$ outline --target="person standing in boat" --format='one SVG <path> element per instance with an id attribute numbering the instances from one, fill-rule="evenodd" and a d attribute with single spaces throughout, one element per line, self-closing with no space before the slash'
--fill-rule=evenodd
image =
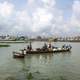
<path id="1" fill-rule="evenodd" d="M 29 45 L 27 45 L 27 51 L 31 51 L 32 49 L 32 48 L 31 41 Z"/>
<path id="2" fill-rule="evenodd" d="M 48 46 L 48 50 L 50 51 L 54 50 L 52 48 L 51 42 L 54 40 L 50 39 L 49 38 Z"/>
<path id="3" fill-rule="evenodd" d="M 49 52 L 50 51 L 52 50 L 52 46 L 50 42 L 48 45 Z"/>
<path id="4" fill-rule="evenodd" d="M 48 48 L 51 48 L 51 43 L 49 43 L 48 46 Z"/>
<path id="5" fill-rule="evenodd" d="M 28 44 L 27 46 L 27 50 L 28 52 L 30 48 Z"/>
<path id="6" fill-rule="evenodd" d="M 44 47 L 46 50 L 47 48 L 47 44 L 45 42 Z"/>
<path id="7" fill-rule="evenodd" d="M 32 48 L 31 41 L 29 45 L 27 45 L 27 51 L 31 51 L 32 49 Z"/>
<path id="8" fill-rule="evenodd" d="M 32 49 L 32 45 L 30 41 L 30 52 Z"/>

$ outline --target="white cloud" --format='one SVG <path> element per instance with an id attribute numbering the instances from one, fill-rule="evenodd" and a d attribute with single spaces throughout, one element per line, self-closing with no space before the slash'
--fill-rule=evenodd
<path id="1" fill-rule="evenodd" d="M 5 25 L 4 28 L 4 30 L 6 26 L 7 28 L 10 24 L 11 26 L 12 20 L 12 18 L 11 18 L 14 12 L 14 5 L 13 4 L 6 1 L 2 2 L 0 4 L 0 28 L 1 26 L 1 25 Z"/>
<path id="2" fill-rule="evenodd" d="M 34 0 L 28 0 L 28 4 L 30 5 L 34 3 L 36 1 Z"/>
<path id="3" fill-rule="evenodd" d="M 14 10 L 14 5 L 11 3 L 7 1 L 2 1 L 4 2 L 0 2 L 0 33 L 5 33 L 3 34 L 10 32 L 10 30 L 13 28 L 11 28 L 14 22 L 13 21 L 12 14 L 13 16 Z"/>
<path id="4" fill-rule="evenodd" d="M 11 30 L 11 32 L 15 33 L 13 32 L 17 33 L 21 33 L 26 34 L 30 32 L 31 30 L 31 26 L 32 26 L 31 22 L 31 18 L 28 13 L 27 11 L 23 10 L 21 11 L 17 11 L 16 14 L 15 21 L 13 22 L 15 22 L 13 26 L 12 24 L 13 28 Z"/>
<path id="5" fill-rule="evenodd" d="M 46 11 L 46 9 L 42 8 L 38 8 L 34 14 L 33 12 L 33 23 L 32 27 L 33 25 L 32 29 L 35 33 L 36 30 L 37 32 L 40 31 L 48 26 L 48 28 L 51 23 L 51 19 L 52 21 L 53 15 L 52 14 Z"/>
<path id="6" fill-rule="evenodd" d="M 14 5 L 6 1 L 5 1 L 1 3 L 0 4 L 0 16 L 4 17 L 8 17 L 11 16 L 12 12 L 13 14 Z"/>
<path id="7" fill-rule="evenodd" d="M 13 29 L 21 30 L 25 32 L 26 29 L 26 32 L 29 31 L 33 33 L 41 34 L 46 33 L 53 34 L 55 30 L 53 29 L 57 26 L 58 28 L 60 23 L 61 25 L 63 20 L 62 14 L 62 11 L 57 9 L 55 4 L 56 4 L 55 0 L 50 0 L 52 1 L 49 0 L 45 1 L 47 0 L 42 0 L 39 2 L 42 4 L 38 5 L 39 3 L 38 1 L 34 0 L 28 0 L 28 4 L 27 2 L 28 7 L 25 9 L 21 11 L 19 11 L 16 17 L 16 18 L 17 28 L 16 28 Z M 16 29 L 18 28 L 19 26 L 19 29 Z M 53 26 L 54 25 L 56 26 Z"/>
<path id="8" fill-rule="evenodd" d="M 42 0 L 43 3 L 46 8 L 51 8 L 55 6 L 56 2 L 55 0 Z"/>
<path id="9" fill-rule="evenodd" d="M 26 26 L 31 24 L 31 22 L 29 14 L 28 15 L 27 11 L 24 10 L 22 11 L 17 12 L 16 16 L 16 20 L 17 24 L 22 25 L 26 25 Z"/>
<path id="10" fill-rule="evenodd" d="M 36 8 L 35 9 L 35 10 L 32 15 L 32 31 L 35 32 L 39 32 L 41 34 L 45 33 L 45 34 L 49 33 L 47 34 L 55 34 L 53 33 L 57 30 L 55 30 L 56 27 L 60 29 L 59 30 L 57 31 L 61 32 L 59 31 L 60 30 L 64 27 L 62 25 L 64 24 L 63 15 L 62 16 L 62 11 L 57 9 L 55 4 L 56 4 L 55 0 L 42 0 L 42 2 L 41 2 L 43 6 L 39 6 Z"/>
<path id="11" fill-rule="evenodd" d="M 12 5 L 14 4 L 7 2 L 9 1 L 5 1 L 2 3 L 0 3 L 0 9 L 1 9 L 0 13 L 0 17 L 3 16 L 2 19 L 4 16 L 4 20 L 2 21 L 5 21 L 5 26 L 7 26 L 8 33 L 9 32 L 17 33 L 15 32 L 27 33 L 31 32 L 33 35 L 33 33 L 42 34 L 54 34 L 56 32 L 62 32 L 60 31 L 63 27 L 64 29 L 64 22 L 63 18 L 62 11 L 56 8 L 56 1 L 54 0 L 43 0 L 39 1 L 33 0 L 28 0 L 27 5 L 28 5 L 26 9 L 25 7 L 25 9 L 16 11 L 17 10 L 13 7 L 16 5 Z M 15 15 L 11 15 L 14 13 L 15 13 Z M 11 22 L 8 21 L 12 20 L 11 21 Z"/>
<path id="12" fill-rule="evenodd" d="M 65 21 L 63 14 L 63 11 L 57 8 L 56 5 L 56 3 L 57 5 L 56 0 L 28 0 L 25 8 L 20 10 L 17 9 L 16 11 L 16 9 L 17 5 L 16 7 L 13 3 L 8 2 L 10 1 L 5 1 L 0 3 L 0 28 L 1 26 L 3 27 L 3 23 L 5 27 L 6 26 L 7 26 L 6 30 L 8 30 L 8 32 L 13 33 L 19 33 L 17 32 L 26 34 L 30 33 L 31 34 L 37 34 L 35 35 L 42 34 L 42 35 L 45 34 L 50 35 L 55 34 L 59 35 L 65 33 L 63 34 L 68 33 L 73 29 L 74 29 L 73 27 L 75 26 L 75 29 L 77 25 L 79 28 L 80 24 L 80 7 L 79 9 L 80 5 L 80 1 L 78 0 L 77 1 L 75 0 L 72 6 L 72 11 L 73 9 L 72 15 L 73 16 L 71 16 L 69 21 Z M 5 29 L 5 28 L 1 28 L 1 29 Z M 3 31 L 5 30 L 1 30 Z"/>
<path id="13" fill-rule="evenodd" d="M 79 15 L 80 11 L 80 1 L 79 0 L 75 0 L 72 6 L 72 8 L 74 13 L 78 13 Z"/>
<path id="14" fill-rule="evenodd" d="M 80 27 L 80 1 L 79 0 L 75 0 L 72 6 L 72 12 L 71 21 L 71 25 L 76 28 L 79 27 Z"/>

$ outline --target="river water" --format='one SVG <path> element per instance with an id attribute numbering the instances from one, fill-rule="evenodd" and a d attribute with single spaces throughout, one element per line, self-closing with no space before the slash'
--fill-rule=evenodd
<path id="1" fill-rule="evenodd" d="M 29 43 L 23 43 L 9 44 L 11 45 L 10 47 L 0 48 L 0 80 L 80 80 L 80 43 L 68 43 L 60 42 L 51 43 L 53 44 L 53 45 L 61 47 L 59 46 L 62 46 L 64 44 L 70 44 L 72 45 L 72 49 L 71 52 L 61 53 L 46 54 L 42 54 L 26 55 L 27 56 L 23 59 L 14 59 L 12 56 L 12 51 L 18 51 L 23 48 L 25 47 L 26 49 L 26 45 Z M 34 42 L 32 43 L 33 47 L 34 48 L 39 47 L 43 47 L 42 46 L 44 42 Z"/>

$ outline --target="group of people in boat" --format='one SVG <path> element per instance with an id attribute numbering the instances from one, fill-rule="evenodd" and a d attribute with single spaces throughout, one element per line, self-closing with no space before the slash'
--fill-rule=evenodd
<path id="1" fill-rule="evenodd" d="M 48 50 L 52 50 L 52 46 L 50 42 L 48 45 L 45 43 L 44 44 L 42 48 L 37 48 L 36 51 L 42 51 L 40 50 L 44 51 Z M 33 49 L 30 41 L 30 45 L 27 45 L 27 51 L 33 51 Z"/>
<path id="2" fill-rule="evenodd" d="M 48 45 L 45 43 L 44 42 L 44 46 L 42 48 L 43 51 L 48 50 L 50 50 L 48 51 L 52 50 L 52 46 L 50 42 Z"/>
<path id="3" fill-rule="evenodd" d="M 54 49 L 58 49 L 58 47 L 52 46 L 51 43 L 47 44 L 45 42 L 42 48 L 36 48 L 36 51 L 50 51 Z M 29 45 L 27 45 L 27 49 L 25 48 L 22 50 L 21 51 L 22 54 L 26 54 L 28 50 L 29 51 L 33 51 L 33 50 L 32 46 L 31 41 Z M 65 43 L 62 47 L 62 49 L 71 49 L 73 47 L 70 45 L 65 45 Z"/>
<path id="4" fill-rule="evenodd" d="M 47 44 L 45 42 L 42 48 L 36 48 L 36 50 L 33 50 L 31 42 L 29 43 L 31 44 L 27 45 L 27 50 L 26 48 L 22 49 L 20 53 L 18 52 L 13 52 L 13 56 L 16 57 L 24 57 L 28 51 L 39 51 L 37 52 L 41 51 L 45 51 L 43 52 L 48 51 L 53 51 L 53 49 L 57 49 L 58 51 L 59 48 L 54 46 L 53 47 L 51 43 Z M 59 49 L 71 49 L 73 47 L 70 45 L 65 45 L 65 44 Z"/>
<path id="5" fill-rule="evenodd" d="M 52 44 L 51 43 L 47 44 L 45 42 L 42 48 L 38 48 L 35 50 L 39 51 L 42 50 L 43 51 L 47 51 L 45 50 L 50 51 L 54 49 L 58 49 L 58 47 L 52 46 Z M 65 45 L 65 43 L 62 47 L 62 49 L 71 49 L 73 47 L 69 44 L 70 45 Z M 33 51 L 33 49 L 30 41 L 30 45 L 27 45 L 27 51 Z"/>
<path id="6" fill-rule="evenodd" d="M 70 45 L 65 45 L 65 43 L 62 47 L 62 48 L 67 49 L 71 49 L 73 47 L 69 44 Z"/>

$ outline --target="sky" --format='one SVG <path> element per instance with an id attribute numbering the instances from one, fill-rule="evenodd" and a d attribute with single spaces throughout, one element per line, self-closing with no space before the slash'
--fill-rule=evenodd
<path id="1" fill-rule="evenodd" d="M 34 35 L 32 36 L 39 35 L 43 35 L 47 36 L 56 35 L 63 35 L 61 36 L 70 35 L 76 35 L 80 34 L 80 0 L 0 0 L 0 35 L 6 34 L 17 35 L 31 35 L 29 36 Z"/>

